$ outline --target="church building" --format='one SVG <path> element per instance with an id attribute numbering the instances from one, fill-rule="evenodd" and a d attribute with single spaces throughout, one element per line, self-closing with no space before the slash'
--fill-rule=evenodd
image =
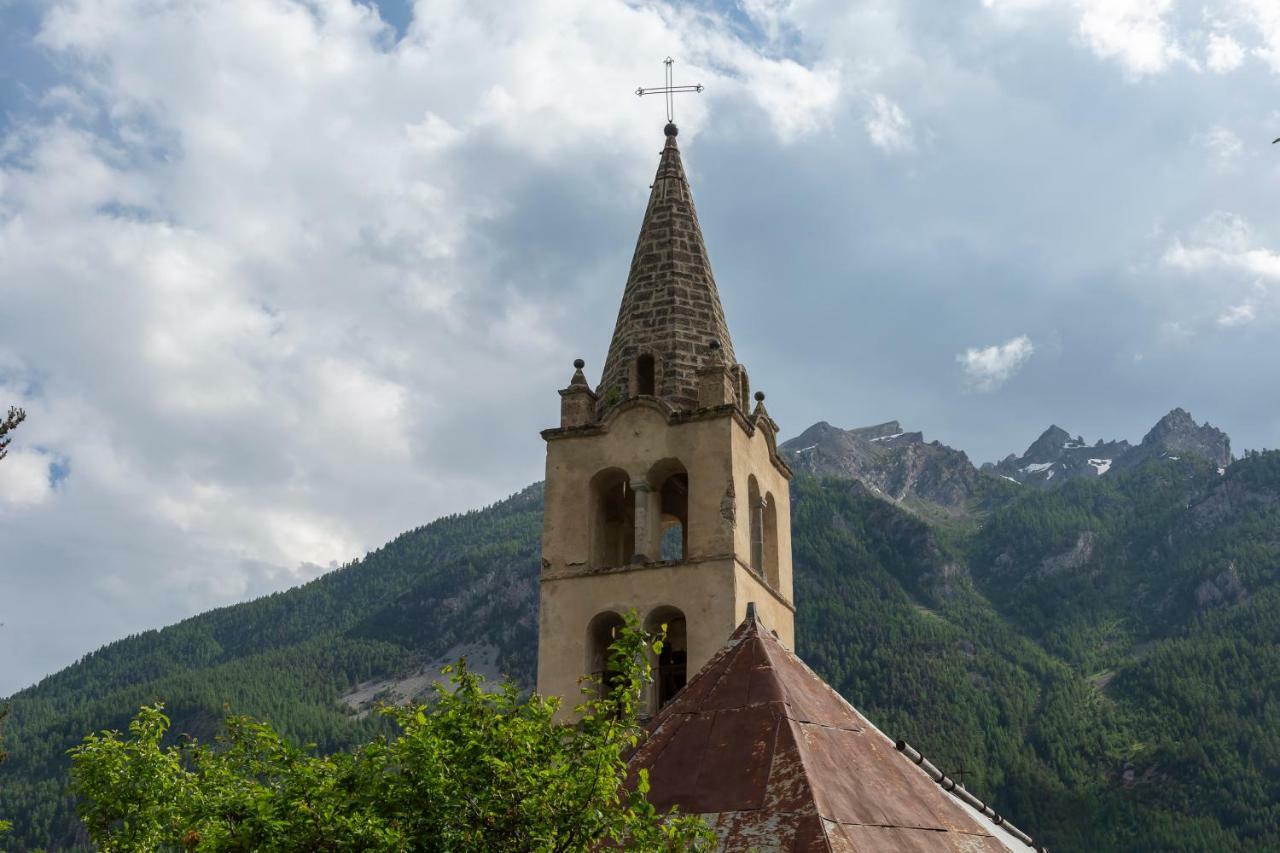
<path id="1" fill-rule="evenodd" d="M 561 423 L 542 433 L 547 444 L 537 683 L 539 693 L 562 697 L 562 718 L 570 719 L 584 677 L 606 678 L 606 650 L 625 613 L 634 608 L 650 631 L 666 624 L 668 634 L 648 702 L 650 735 L 631 759 L 631 771 L 648 770 L 653 804 L 703 816 L 716 831 L 724 851 L 971 851 L 1035 850 L 1032 840 L 909 746 L 882 733 L 795 656 L 789 485 L 793 473 L 777 450 L 777 428 L 734 350 L 677 144 L 678 129 L 670 121 L 599 384 L 592 389 L 579 359 L 568 387 L 561 391 Z"/>

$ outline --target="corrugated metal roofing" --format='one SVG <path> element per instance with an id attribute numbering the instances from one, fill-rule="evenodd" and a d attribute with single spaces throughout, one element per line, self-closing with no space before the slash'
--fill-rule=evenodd
<path id="1" fill-rule="evenodd" d="M 718 833 L 724 851 L 770 851 L 838 853 L 952 851 L 971 853 L 1028 849 L 935 784 L 929 776 L 762 626 L 752 615 L 735 632 L 726 645 L 650 723 L 650 736 L 630 760 L 631 773 L 647 768 L 651 784 L 650 799 L 660 811 L 676 805 L 682 813 L 703 814 Z"/>

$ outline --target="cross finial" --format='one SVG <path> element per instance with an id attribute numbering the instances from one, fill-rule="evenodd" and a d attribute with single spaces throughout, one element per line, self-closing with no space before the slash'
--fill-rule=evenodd
<path id="1" fill-rule="evenodd" d="M 664 94 L 666 103 L 667 129 L 669 136 L 675 136 L 674 113 L 674 93 L 701 93 L 705 87 L 701 84 L 685 84 L 677 85 L 673 83 L 673 67 L 674 61 L 670 56 L 664 60 L 665 72 L 665 85 L 660 87 L 641 87 L 636 90 L 636 94 L 641 97 L 653 94 Z"/>

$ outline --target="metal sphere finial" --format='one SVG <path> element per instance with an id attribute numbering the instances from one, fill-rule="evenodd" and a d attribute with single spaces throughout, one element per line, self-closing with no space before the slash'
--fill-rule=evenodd
<path id="1" fill-rule="evenodd" d="M 585 366 L 585 361 L 580 358 L 576 358 L 573 363 L 575 369 L 582 370 Z"/>
<path id="2" fill-rule="evenodd" d="M 678 134 L 678 127 L 673 121 L 669 121 L 664 128 L 664 132 L 667 137 L 676 137 Z"/>
<path id="3" fill-rule="evenodd" d="M 761 391 L 757 391 L 754 395 L 754 399 L 758 402 L 763 402 L 765 399 L 765 394 Z"/>

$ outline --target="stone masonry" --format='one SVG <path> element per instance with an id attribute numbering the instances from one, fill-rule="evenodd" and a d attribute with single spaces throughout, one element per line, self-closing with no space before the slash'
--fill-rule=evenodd
<path id="1" fill-rule="evenodd" d="M 655 357 L 655 394 L 679 411 L 698 408 L 698 369 L 706 362 L 709 340 L 719 340 L 726 364 L 735 365 L 732 345 L 674 133 L 668 134 L 639 235 L 598 392 L 598 415 L 633 395 L 633 373 L 638 358 L 646 353 Z M 746 400 L 736 402 L 745 409 Z"/>
<path id="2" fill-rule="evenodd" d="M 598 390 L 592 391 L 579 358 L 568 387 L 561 389 L 560 425 L 541 432 L 547 443 L 539 613 L 538 690 L 563 699 L 559 719 L 571 719 L 584 676 L 599 676 L 604 670 L 608 631 L 633 610 L 645 626 L 673 625 L 667 669 L 645 701 L 654 711 L 721 647 L 752 604 L 760 620 L 788 647 L 795 639 L 790 533 L 789 468 L 777 453 L 777 428 L 757 392 L 754 410 L 746 370 L 734 360 L 729 334 L 677 145 L 675 125 L 669 125 Z"/>

